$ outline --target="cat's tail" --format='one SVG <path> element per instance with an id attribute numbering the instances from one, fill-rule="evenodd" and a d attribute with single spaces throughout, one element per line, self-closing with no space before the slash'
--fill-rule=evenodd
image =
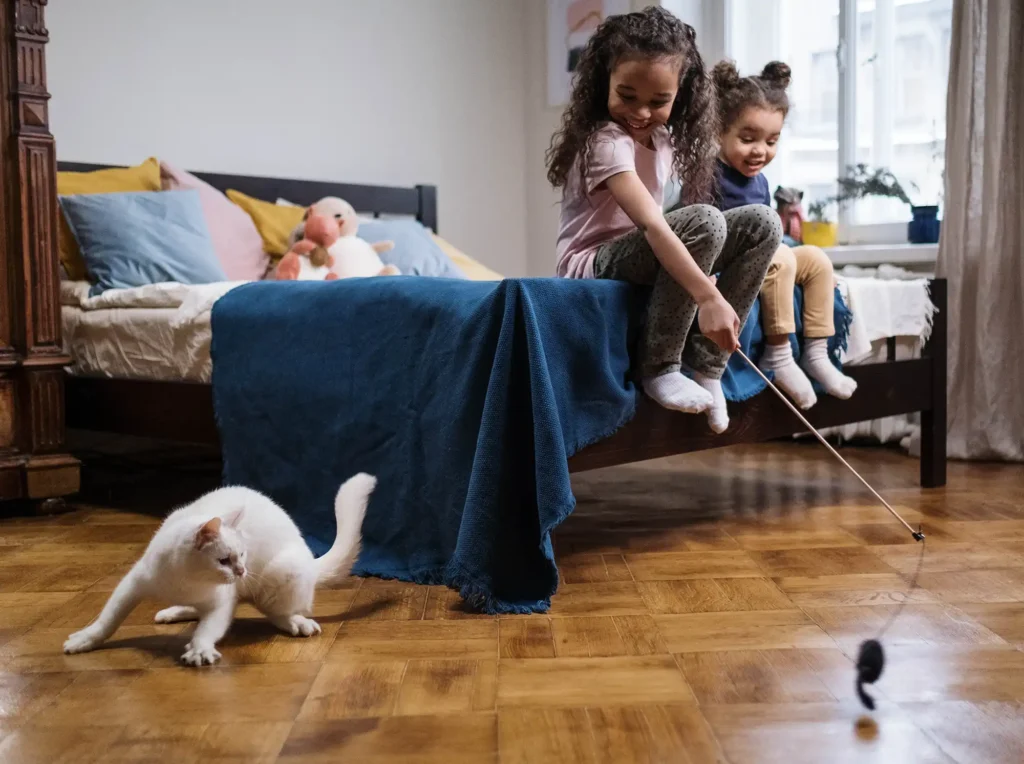
<path id="1" fill-rule="evenodd" d="M 377 482 L 376 477 L 360 472 L 342 484 L 335 499 L 335 510 L 337 526 L 336 537 L 332 547 L 323 555 L 316 560 L 317 580 L 316 584 L 318 588 L 336 584 L 348 576 L 358 556 L 361 546 L 361 528 L 370 496 L 374 490 Z"/>

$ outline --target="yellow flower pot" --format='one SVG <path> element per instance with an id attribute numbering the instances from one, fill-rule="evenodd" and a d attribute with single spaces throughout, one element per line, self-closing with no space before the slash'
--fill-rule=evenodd
<path id="1" fill-rule="evenodd" d="M 822 248 L 834 247 L 837 243 L 837 223 L 833 222 L 827 222 L 805 221 L 802 225 L 802 233 L 803 243 L 807 245 L 813 245 Z"/>

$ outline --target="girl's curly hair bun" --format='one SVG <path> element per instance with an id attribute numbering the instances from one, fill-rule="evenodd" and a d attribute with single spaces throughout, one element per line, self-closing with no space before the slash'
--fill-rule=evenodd
<path id="1" fill-rule="evenodd" d="M 786 63 L 779 61 L 772 61 L 765 65 L 760 76 L 763 81 L 772 86 L 783 90 L 787 89 L 791 81 L 792 70 Z"/>
<path id="2" fill-rule="evenodd" d="M 721 94 L 739 85 L 740 77 L 739 71 L 734 62 L 730 60 L 722 60 L 713 67 L 712 75 L 716 88 Z"/>

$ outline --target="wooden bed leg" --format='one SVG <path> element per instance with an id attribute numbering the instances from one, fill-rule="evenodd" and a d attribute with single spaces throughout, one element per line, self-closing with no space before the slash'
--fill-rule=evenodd
<path id="1" fill-rule="evenodd" d="M 930 338 L 924 352 L 930 359 L 930 407 L 921 413 L 921 449 L 920 482 L 922 487 L 928 488 L 943 487 L 946 483 L 947 392 L 947 329 L 948 325 L 947 310 L 947 283 L 945 279 L 932 279 L 930 286 L 931 298 L 937 309 Z"/>

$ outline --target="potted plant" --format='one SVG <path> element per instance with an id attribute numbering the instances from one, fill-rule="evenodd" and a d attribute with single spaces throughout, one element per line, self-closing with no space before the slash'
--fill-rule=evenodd
<path id="1" fill-rule="evenodd" d="M 940 233 L 940 222 L 938 218 L 939 205 L 911 205 L 912 218 L 908 225 L 908 241 L 915 244 L 938 243 Z"/>
<path id="2" fill-rule="evenodd" d="M 939 208 L 943 194 L 941 184 L 932 203 L 918 204 L 911 203 L 911 210 L 912 218 L 908 225 L 908 242 L 917 244 L 934 243 L 939 242 L 940 228 L 940 222 L 938 218 Z M 944 157 L 939 148 L 938 138 L 933 136 L 931 159 L 933 166 L 944 167 Z M 943 183 L 945 175 L 943 170 L 942 177 Z"/>
<path id="3" fill-rule="evenodd" d="M 809 205 L 808 210 L 811 219 L 804 227 L 804 244 L 812 244 L 823 248 L 835 246 L 837 239 L 837 223 L 825 219 L 825 212 L 830 205 L 871 197 L 895 198 L 914 208 L 908 195 L 894 175 L 885 168 L 870 169 L 865 163 L 848 168 L 846 176 L 837 179 L 838 191 L 835 195 L 821 199 Z"/>
<path id="4" fill-rule="evenodd" d="M 804 244 L 812 245 L 822 248 L 834 247 L 837 242 L 837 226 L 836 222 L 829 220 L 825 217 L 825 211 L 834 201 L 836 197 L 826 197 L 811 203 L 808 207 L 809 220 L 805 221 L 802 226 L 802 240 Z"/>
<path id="5" fill-rule="evenodd" d="M 911 200 L 899 182 L 891 172 L 883 167 L 871 171 L 866 164 L 859 164 L 848 169 L 848 174 L 844 177 L 837 179 L 839 193 L 835 196 L 836 201 L 844 202 L 871 197 L 896 198 L 910 206 Z"/>

